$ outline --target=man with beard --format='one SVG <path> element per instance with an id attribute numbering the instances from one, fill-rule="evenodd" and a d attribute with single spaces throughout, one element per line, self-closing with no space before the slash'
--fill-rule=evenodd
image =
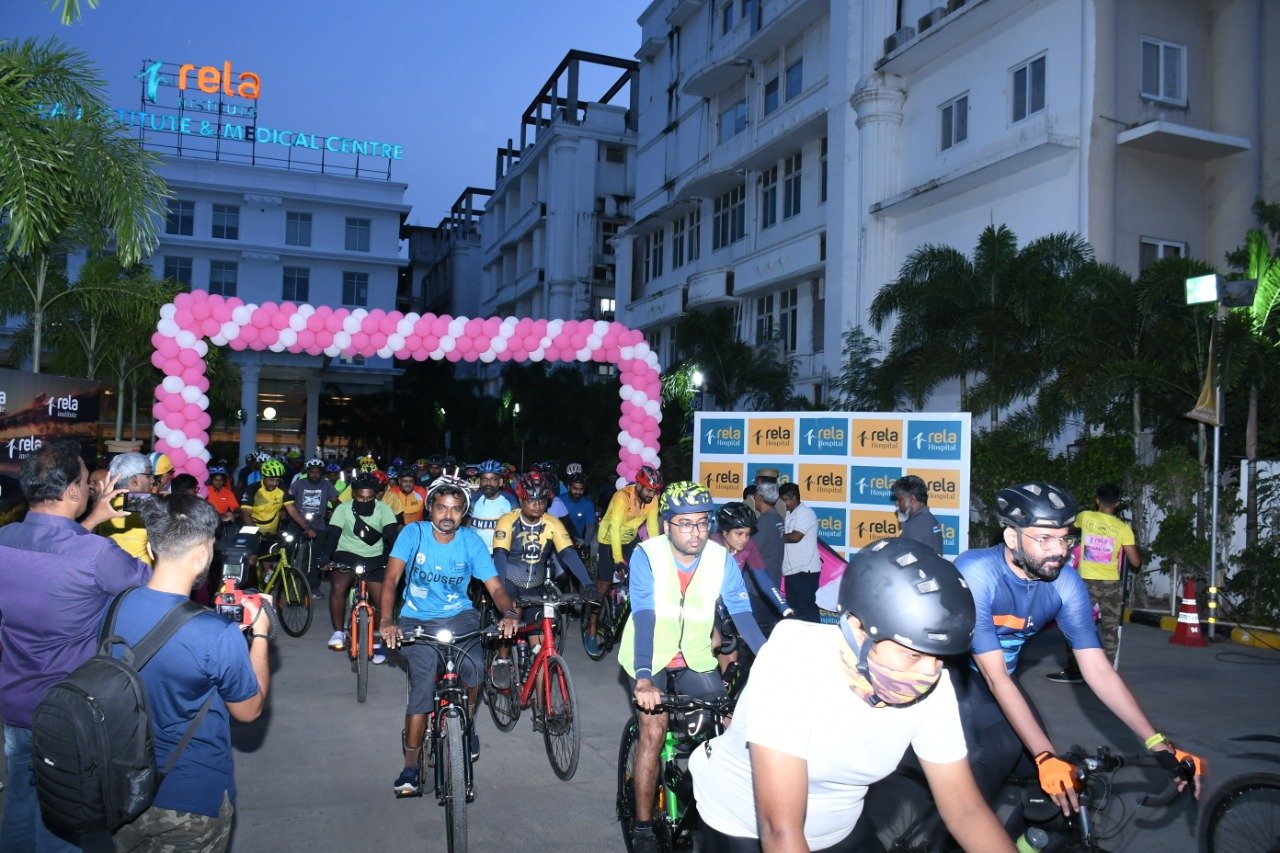
<path id="1" fill-rule="evenodd" d="M 1190 758 L 1196 766 L 1195 793 L 1200 791 L 1200 759 L 1177 748 L 1152 725 L 1103 651 L 1093 622 L 1090 596 L 1075 569 L 1064 565 L 1074 541 L 1068 534 L 1077 512 L 1075 500 L 1061 488 L 1044 483 L 1028 483 L 1000 490 L 996 500 L 996 514 L 1003 527 L 1003 542 L 992 547 L 967 551 L 954 561 L 975 597 L 976 622 L 971 649 L 978 676 L 959 667 L 951 668 L 974 775 L 987 801 L 991 803 L 1011 771 L 1021 776 L 1037 771 L 1042 789 L 1066 812 L 1079 809 L 1071 763 L 1057 757 L 1053 744 L 1014 676 L 1022 645 L 1055 619 L 1075 653 L 1083 678 L 1101 701 L 1171 770 L 1178 760 Z"/>
<path id="2" fill-rule="evenodd" d="M 334 511 L 329 523 L 340 532 L 336 551 L 333 556 L 329 605 L 333 633 L 328 641 L 328 648 L 340 652 L 346 648 L 343 620 L 346 597 L 355 577 L 351 569 L 357 565 L 365 566 L 370 602 L 374 607 L 375 633 L 382 613 L 378 608 L 387 564 L 384 543 L 394 531 L 396 519 L 390 507 L 377 499 L 378 481 L 370 474 L 365 473 L 358 476 L 351 486 L 352 501 L 340 504 Z M 386 659 L 380 642 L 374 642 L 372 663 L 381 665 Z"/>
<path id="3" fill-rule="evenodd" d="M 515 509 L 515 506 L 502 491 L 504 467 L 500 462 L 491 459 L 483 462 L 478 466 L 480 491 L 472 500 L 470 511 L 470 527 L 479 535 L 487 550 L 492 552 L 494 541 L 494 533 L 498 519 Z"/>

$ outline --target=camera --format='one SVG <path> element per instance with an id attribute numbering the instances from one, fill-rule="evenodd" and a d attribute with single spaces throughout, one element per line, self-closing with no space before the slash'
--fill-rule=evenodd
<path id="1" fill-rule="evenodd" d="M 123 511 L 130 513 L 137 513 L 141 511 L 146 504 L 151 500 L 152 496 L 149 492 L 128 492 L 124 495 L 123 506 Z"/>
<path id="2" fill-rule="evenodd" d="M 222 574 L 224 578 L 234 578 L 238 583 L 242 581 L 250 557 L 257 553 L 261 537 L 256 526 L 249 525 L 227 532 L 219 543 L 217 550 L 222 553 Z"/>
<path id="3" fill-rule="evenodd" d="M 272 605 L 270 597 L 254 589 L 243 590 L 239 588 L 239 580 L 232 577 L 225 577 L 222 589 L 214 597 L 214 605 L 216 612 L 234 623 L 247 626 L 250 622 L 245 602 L 255 605 L 255 616 L 258 609 L 268 608 Z M 271 614 L 268 609 L 268 619 L 272 622 Z"/>

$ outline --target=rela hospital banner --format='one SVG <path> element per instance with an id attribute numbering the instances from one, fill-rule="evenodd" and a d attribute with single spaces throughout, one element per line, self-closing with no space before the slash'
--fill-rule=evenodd
<path id="1" fill-rule="evenodd" d="M 899 526 L 890 494 L 890 484 L 905 474 L 919 475 L 928 485 L 930 509 L 943 527 L 944 555 L 951 559 L 968 548 L 968 497 L 970 485 L 971 425 L 969 413 L 696 412 L 693 464 L 694 476 L 710 489 L 717 502 L 741 499 L 743 489 L 754 481 L 759 468 L 777 468 L 780 482 L 797 482 L 803 500 L 818 516 L 820 539 L 845 556 L 877 539 L 898 535 Z"/>

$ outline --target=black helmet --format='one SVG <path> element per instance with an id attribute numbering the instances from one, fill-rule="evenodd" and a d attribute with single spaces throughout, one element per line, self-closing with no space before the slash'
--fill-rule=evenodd
<path id="1" fill-rule="evenodd" d="M 879 540 L 863 548 L 850 558 L 840 584 L 838 599 L 840 611 L 858 617 L 871 641 L 890 639 L 924 654 L 940 656 L 961 654 L 969 650 L 976 619 L 973 597 L 960 571 L 925 544 L 893 537 Z"/>
<path id="2" fill-rule="evenodd" d="M 1032 527 L 1065 528 L 1073 525 L 1077 512 L 1077 504 L 1070 494 L 1059 487 L 1044 483 L 1033 482 L 1002 489 L 996 497 L 996 511 L 999 521 L 1006 526 L 1020 528 Z"/>
<path id="3" fill-rule="evenodd" d="M 553 481 L 543 473 L 534 471 L 521 475 L 515 483 L 515 493 L 520 501 L 531 501 L 550 500 L 553 492 Z"/>
<path id="4" fill-rule="evenodd" d="M 721 533 L 736 529 L 749 528 L 753 536 L 757 530 L 757 520 L 755 514 L 742 502 L 729 502 L 716 511 L 715 516 L 717 528 Z"/>

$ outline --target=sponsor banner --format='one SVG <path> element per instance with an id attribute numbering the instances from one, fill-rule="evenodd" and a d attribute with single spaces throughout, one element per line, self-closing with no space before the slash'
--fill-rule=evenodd
<path id="1" fill-rule="evenodd" d="M 741 500 L 743 488 L 745 487 L 743 464 L 739 462 L 724 462 L 702 461 L 698 467 L 698 481 L 706 486 L 714 498 L 730 500 Z"/>
<path id="2" fill-rule="evenodd" d="M 956 420 L 919 420 L 910 422 L 908 430 L 907 447 L 907 457 L 914 459 L 938 459 L 957 460 L 961 459 L 961 443 L 962 423 Z"/>
<path id="3" fill-rule="evenodd" d="M 961 506 L 960 499 L 960 471 L 956 469 L 944 469 L 907 467 L 906 473 L 916 475 L 923 479 L 928 489 L 928 505 L 931 510 L 942 509 L 960 510 Z"/>
<path id="4" fill-rule="evenodd" d="M 782 417 L 780 418 L 750 418 L 747 423 L 748 443 L 748 453 L 752 455 L 768 454 L 773 455 L 795 455 L 796 421 L 794 417 Z"/>
<path id="5" fill-rule="evenodd" d="M 770 461 L 758 460 L 746 463 L 746 479 L 744 486 L 754 483 L 758 472 L 762 468 L 777 469 L 779 484 L 795 481 L 795 467 L 793 463 L 783 463 Z M 742 499 L 740 492 L 737 499 Z"/>
<path id="6" fill-rule="evenodd" d="M 855 466 L 850 469 L 848 500 L 853 503 L 885 504 L 891 502 L 891 485 L 903 475 L 901 467 L 875 466 Z"/>
<path id="7" fill-rule="evenodd" d="M 834 548 L 844 551 L 846 547 L 846 526 L 847 522 L 844 510 L 839 508 L 813 506 L 812 508 L 817 518 L 819 540 Z"/>
<path id="8" fill-rule="evenodd" d="M 801 463 L 799 469 L 799 477 L 796 481 L 800 488 L 802 500 L 807 501 L 840 503 L 844 501 L 849 477 L 849 468 L 842 464 L 809 464 Z"/>
<path id="9" fill-rule="evenodd" d="M 940 514 L 934 514 L 942 528 L 943 546 L 943 555 L 949 557 L 956 557 L 960 552 L 959 525 L 959 517 L 954 515 Z"/>
<path id="10" fill-rule="evenodd" d="M 903 457 L 903 423 L 901 419 L 859 418 L 855 417 L 851 422 L 853 445 L 850 452 L 852 456 L 898 458 Z"/>
<path id="11" fill-rule="evenodd" d="M 849 455 L 849 422 L 847 417 L 833 418 L 811 418 L 803 417 L 799 419 L 798 442 L 798 454 L 805 456 L 835 456 L 842 457 Z"/>
<path id="12" fill-rule="evenodd" d="M 23 460 L 52 440 L 68 438 L 79 441 L 86 461 L 95 456 L 100 408 L 101 383 L 86 379 L 76 379 L 4 369 L 0 369 L 0 505 L 8 506 L 22 501 L 18 480 Z"/>
<path id="13" fill-rule="evenodd" d="M 724 419 L 718 418 L 702 418 L 699 424 L 698 443 L 699 454 L 722 454 L 743 455 L 745 451 L 745 421 L 741 418 Z"/>
<path id="14" fill-rule="evenodd" d="M 898 535 L 900 528 L 895 512 L 888 510 L 875 510 L 851 509 L 848 516 L 848 542 L 852 548 L 861 548 L 877 540 Z"/>

